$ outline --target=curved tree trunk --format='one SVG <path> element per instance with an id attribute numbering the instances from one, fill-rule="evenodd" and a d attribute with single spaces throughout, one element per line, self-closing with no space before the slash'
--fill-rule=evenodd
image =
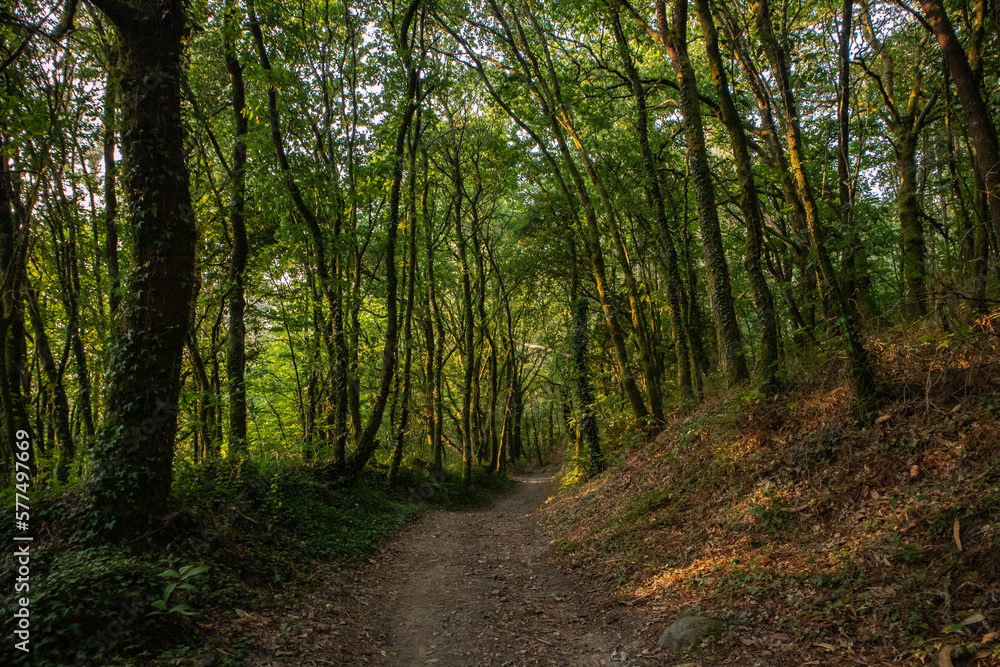
<path id="1" fill-rule="evenodd" d="M 770 156 L 770 166 L 778 171 L 781 191 L 789 222 L 795 237 L 786 243 L 792 253 L 794 263 L 800 274 L 801 293 L 805 295 L 804 301 L 811 301 L 817 292 L 817 272 L 814 260 L 810 261 L 808 250 L 809 243 L 805 209 L 799 196 L 786 153 L 780 141 L 771 98 L 760 73 L 753 62 L 728 10 L 724 5 L 716 4 L 715 8 L 728 41 L 744 74 L 744 78 L 752 92 L 761 120 L 761 132 Z M 807 339 L 814 342 L 815 313 L 812 305 L 806 305 L 800 310 L 790 289 L 786 293 L 786 300 L 793 315 L 797 327 L 805 330 Z M 820 299 L 827 299 L 827 294 L 819 293 Z"/>
<path id="2" fill-rule="evenodd" d="M 18 431 L 31 431 L 25 388 L 24 376 L 27 372 L 24 292 L 27 285 L 26 259 L 29 242 L 29 230 L 27 212 L 23 204 L 17 200 L 19 189 L 14 183 L 18 177 L 7 157 L 8 140 L 0 129 L 0 422 L 2 426 L 0 449 L 0 468 L 5 480 L 11 480 L 16 467 L 15 463 L 27 464 L 31 477 L 35 477 L 37 471 L 34 460 L 36 443 L 34 437 L 28 437 L 27 462 L 20 456 L 25 450 L 15 449 L 15 442 L 24 442 L 25 438 L 16 438 Z"/>
<path id="3" fill-rule="evenodd" d="M 554 87 L 558 85 L 557 79 L 549 82 L 542 72 L 533 52 L 528 47 L 526 36 L 515 14 L 510 14 L 521 38 L 515 38 L 506 17 L 494 0 L 488 0 L 493 14 L 503 28 L 505 41 L 513 53 L 534 94 L 555 138 L 559 154 L 569 175 L 583 208 L 584 221 L 578 222 L 585 247 L 589 253 L 597 290 L 614 351 L 614 356 L 623 390 L 637 420 L 643 423 L 649 414 L 632 372 L 625 344 L 625 337 L 618 319 L 616 308 L 611 299 L 604 257 L 600 242 L 600 231 L 595 208 L 584 179 L 568 146 L 560 119 L 559 109 L 561 102 L 558 89 L 550 89 L 549 83 Z"/>
<path id="4" fill-rule="evenodd" d="M 694 397 L 686 326 L 683 318 L 681 300 L 681 279 L 678 267 L 677 252 L 666 215 L 662 193 L 648 136 L 648 117 L 645 92 L 634 64 L 616 11 L 613 16 L 613 25 L 621 56 L 636 102 L 636 126 L 646 181 L 647 196 L 653 207 L 659 229 L 666 273 L 668 313 L 673 331 L 674 348 L 677 356 L 679 389 L 683 398 L 691 401 Z"/>
<path id="5" fill-rule="evenodd" d="M 998 247 L 1000 247 L 1000 149 L 996 128 L 993 124 L 990 112 L 968 58 L 959 41 L 941 0 L 920 0 L 920 4 L 938 42 L 944 62 L 956 86 L 975 149 L 975 162 L 984 184 L 988 206 L 990 211 Z"/>
<path id="6" fill-rule="evenodd" d="M 410 31 L 422 0 L 412 0 L 403 17 L 399 35 L 399 47 L 406 72 L 407 83 L 403 103 L 402 113 L 395 141 L 386 242 L 385 248 L 387 323 L 382 358 L 382 370 L 380 382 L 369 419 L 361 433 L 355 453 L 346 463 L 347 478 L 356 481 L 377 447 L 377 435 L 391 388 L 397 352 L 398 330 L 398 279 L 396 273 L 395 258 L 396 242 L 399 220 L 400 195 L 403 172 L 403 163 L 406 146 L 406 137 L 417 106 L 416 94 L 419 80 L 418 68 L 414 65 L 410 42 Z"/>
<path id="7" fill-rule="evenodd" d="M 415 288 L 417 252 L 416 181 L 415 147 L 410 148 L 410 166 L 409 193 L 410 205 L 407 223 L 409 227 L 409 250 L 407 272 L 407 291 L 403 327 L 403 384 L 400 419 L 396 434 L 389 474 L 389 486 L 395 489 L 402 460 L 405 441 L 408 432 L 410 411 L 412 352 L 412 325 Z M 418 112 L 412 141 L 415 145 L 419 141 L 420 129 L 420 118 Z"/>
<path id="8" fill-rule="evenodd" d="M 854 390 L 858 418 L 863 421 L 869 420 L 876 406 L 875 365 L 862 333 L 856 303 L 844 297 L 828 251 L 825 229 L 822 225 L 813 192 L 805 171 L 802 138 L 797 106 L 790 83 L 789 69 L 786 55 L 773 34 L 768 0 L 755 0 L 755 18 L 766 56 L 779 89 L 785 114 L 786 134 L 792 173 L 795 177 L 797 192 L 804 206 L 811 247 L 818 259 L 822 284 L 831 316 L 836 318 L 846 342 L 852 386 Z"/>
<path id="9" fill-rule="evenodd" d="M 605 463 L 599 440 L 598 427 L 593 405 L 594 399 L 587 363 L 587 344 L 589 337 L 588 314 L 588 300 L 580 288 L 580 280 L 575 241 L 571 238 L 572 260 L 571 288 L 572 328 L 571 339 L 574 385 L 579 406 L 578 428 L 579 440 L 577 451 L 578 458 L 583 462 L 588 477 L 600 474 L 604 469 Z"/>
<path id="10" fill-rule="evenodd" d="M 117 199 L 116 184 L 115 133 L 115 106 L 114 101 L 117 91 L 117 83 L 113 74 L 109 73 L 105 85 L 103 123 L 104 195 L 105 209 L 105 257 L 109 281 L 109 296 L 110 314 L 112 318 L 116 315 L 120 302 L 120 271 L 118 255 Z"/>
<path id="11" fill-rule="evenodd" d="M 719 47 L 718 35 L 707 0 L 696 0 L 700 24 L 706 39 L 706 47 L 711 74 L 718 92 L 721 116 L 730 136 L 741 197 L 740 204 L 747 223 L 747 253 L 745 265 L 761 328 L 760 382 L 763 393 L 770 397 L 777 391 L 779 366 L 777 320 L 774 300 L 762 267 L 764 222 L 753 172 L 753 164 L 741 120 L 731 93 Z"/>
<path id="12" fill-rule="evenodd" d="M 455 236 L 460 267 L 464 320 L 462 330 L 464 347 L 462 354 L 464 373 L 462 396 L 461 424 L 463 441 L 463 483 L 467 485 L 471 483 L 472 461 L 473 457 L 472 406 L 473 381 L 475 376 L 474 317 L 470 271 L 467 259 L 466 240 L 462 225 L 463 193 L 464 189 L 460 161 L 460 148 L 456 145 L 448 158 L 451 165 L 452 184 L 455 190 L 454 213 Z"/>
<path id="13" fill-rule="evenodd" d="M 69 477 L 69 471 L 75 455 L 74 441 L 69 417 L 70 412 L 62 376 L 53 356 L 38 303 L 37 296 L 32 286 L 28 285 L 25 293 L 35 339 L 35 348 L 39 358 L 39 364 L 52 393 L 52 415 L 59 448 L 56 469 L 56 478 L 59 483 L 66 483 Z"/>
<path id="14" fill-rule="evenodd" d="M 906 285 L 907 298 L 903 310 L 910 318 L 916 319 L 927 315 L 926 264 L 926 248 L 922 218 L 917 198 L 917 173 L 916 150 L 919 134 L 903 130 L 896 137 L 895 148 L 899 182 L 897 191 L 898 211 L 901 232 L 903 277 Z"/>
<path id="15" fill-rule="evenodd" d="M 679 100 L 690 163 L 691 175 L 700 225 L 704 258 L 708 277 L 710 301 L 723 373 L 731 383 L 742 383 L 750 378 L 739 326 L 736 318 L 729 272 L 724 250 L 705 138 L 695 73 L 687 51 L 687 0 L 674 0 L 672 29 L 667 25 L 665 0 L 657 0 L 656 8 L 659 33 L 667 50 L 680 87 Z"/>

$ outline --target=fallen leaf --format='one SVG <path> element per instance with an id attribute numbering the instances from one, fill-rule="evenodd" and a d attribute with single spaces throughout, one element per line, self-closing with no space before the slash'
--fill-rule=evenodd
<path id="1" fill-rule="evenodd" d="M 956 518 L 953 525 L 953 537 L 959 551 L 962 552 L 963 548 L 962 543 L 960 537 L 960 522 L 958 518 Z"/>
<path id="2" fill-rule="evenodd" d="M 820 647 L 826 649 L 826 650 L 831 652 L 837 650 L 835 649 L 837 648 L 830 644 L 826 643 L 820 643 L 816 642 L 818 643 L 814 643 L 814 646 Z"/>
<path id="3" fill-rule="evenodd" d="M 914 464 L 911 468 L 910 473 L 910 479 L 916 479 L 919 475 L 919 466 Z"/>
<path id="4" fill-rule="evenodd" d="M 962 407 L 961 403 L 958 403 L 951 411 L 952 415 L 953 414 L 959 411 Z"/>
<path id="5" fill-rule="evenodd" d="M 987 644 L 1000 639 L 1000 632 L 991 632 L 983 636 L 981 643 L 983 644 Z"/>
<path id="6" fill-rule="evenodd" d="M 887 414 L 879 416 L 875 421 L 875 425 L 879 425 L 887 421 L 891 418 L 891 415 Z"/>
<path id="7" fill-rule="evenodd" d="M 941 649 L 938 656 L 938 667 L 954 667 L 951 658 L 951 652 L 954 645 L 944 645 Z"/>
<path id="8" fill-rule="evenodd" d="M 985 618 L 983 614 L 979 613 L 975 613 L 964 619 L 961 623 L 965 626 L 974 624 L 982 622 Z"/>

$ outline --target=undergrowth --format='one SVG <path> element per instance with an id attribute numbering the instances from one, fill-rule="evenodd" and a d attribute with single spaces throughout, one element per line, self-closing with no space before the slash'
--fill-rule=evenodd
<path id="1" fill-rule="evenodd" d="M 33 507 L 40 529 L 31 553 L 31 654 L 15 651 L 10 640 L 0 650 L 0 663 L 14 665 L 48 666 L 150 663 L 160 656 L 187 655 L 199 634 L 198 620 L 218 610 L 257 609 L 288 603 L 307 590 L 319 565 L 348 569 L 369 556 L 393 529 L 412 518 L 426 503 L 451 508 L 480 505 L 512 485 L 511 479 L 477 472 L 472 485 L 463 486 L 460 475 L 450 471 L 432 472 L 418 466 L 403 467 L 395 492 L 386 487 L 384 469 L 371 469 L 360 483 L 350 488 L 339 487 L 322 468 L 285 462 L 231 464 L 223 460 L 177 466 L 171 510 L 145 533 L 124 544 L 95 546 L 64 537 L 73 533 L 69 520 L 78 501 L 78 491 L 34 499 Z M 0 587 L 12 592 L 17 563 L 8 552 L 0 561 Z M 13 596 L 0 600 L 0 609 L 9 624 L 18 603 Z M 239 663 L 254 647 L 251 642 L 230 649 L 231 663 Z M 1 536 L 10 545 L 10 534 Z"/>

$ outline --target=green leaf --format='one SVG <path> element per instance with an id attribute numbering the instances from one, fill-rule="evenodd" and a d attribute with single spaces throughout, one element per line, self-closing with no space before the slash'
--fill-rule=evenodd
<path id="1" fill-rule="evenodd" d="M 200 566 L 196 567 L 192 566 L 187 566 L 186 568 L 182 568 L 180 578 L 185 579 L 196 576 L 208 570 L 210 566 Z"/>

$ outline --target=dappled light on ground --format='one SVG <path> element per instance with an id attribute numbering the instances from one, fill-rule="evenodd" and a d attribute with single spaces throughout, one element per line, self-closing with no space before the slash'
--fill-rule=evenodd
<path id="1" fill-rule="evenodd" d="M 745 403 L 737 390 L 709 400 L 698 409 L 677 413 L 665 432 L 651 444 L 627 450 L 623 461 L 605 476 L 572 490 L 546 510 L 560 551 L 587 564 L 618 589 L 618 597 L 650 628 L 649 633 L 680 614 L 696 611 L 728 619 L 731 637 L 715 650 L 721 664 L 829 664 L 831 650 L 859 664 L 890 664 L 937 652 L 946 641 L 979 652 L 991 626 L 974 623 L 954 635 L 945 630 L 964 618 L 1000 606 L 1000 432 L 993 400 L 1000 388 L 1000 372 L 991 347 L 944 353 L 916 343 L 903 355 L 886 352 L 888 365 L 896 370 L 894 393 L 869 425 L 858 425 L 849 414 L 849 389 L 837 382 L 837 365 L 827 365 L 826 380 L 806 384 L 777 397 L 773 404 Z"/>

